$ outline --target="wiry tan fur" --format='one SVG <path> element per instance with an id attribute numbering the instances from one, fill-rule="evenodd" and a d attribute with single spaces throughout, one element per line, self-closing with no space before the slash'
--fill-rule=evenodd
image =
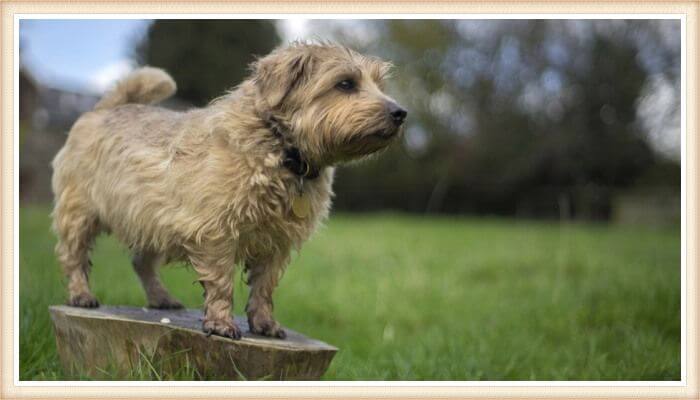
<path id="1" fill-rule="evenodd" d="M 146 67 L 131 74 L 99 102 L 94 110 L 83 115 L 71 129 L 66 143 L 53 161 L 55 204 L 52 226 L 58 237 L 56 252 L 68 279 L 69 304 L 91 308 L 98 305 L 88 286 L 89 252 L 99 232 L 111 232 L 134 253 L 133 263 L 152 307 L 181 308 L 158 280 L 157 267 L 170 261 L 182 260 L 192 264 L 205 291 L 204 331 L 236 338 L 241 334 L 231 317 L 233 277 L 236 265 L 245 266 L 251 291 L 246 310 L 252 332 L 284 338 L 284 333 L 272 316 L 272 293 L 294 249 L 298 249 L 330 211 L 334 164 L 364 156 L 387 146 L 400 130 L 387 115 L 387 104 L 395 104 L 380 88 L 389 65 L 336 45 L 295 43 L 278 49 L 253 64 L 252 77 L 205 108 L 176 112 L 148 105 L 174 94 L 175 82 L 162 70 Z M 304 181 L 303 189 L 310 200 L 310 215 L 299 219 L 290 208 L 299 191 L 299 177 L 282 166 L 283 144 L 264 123 L 270 114 L 287 127 L 287 140 L 299 148 L 305 159 L 322 170 L 318 179 Z M 350 78 L 357 80 L 357 90 L 348 94 L 334 87 L 338 81 Z"/>

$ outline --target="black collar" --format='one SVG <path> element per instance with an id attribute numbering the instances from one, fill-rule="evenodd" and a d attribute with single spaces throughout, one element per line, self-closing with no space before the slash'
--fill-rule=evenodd
<path id="1" fill-rule="evenodd" d="M 292 145 L 287 142 L 291 139 L 283 133 L 287 130 L 274 116 L 270 115 L 263 119 L 267 128 L 272 132 L 274 136 L 280 138 L 283 144 L 284 157 L 282 165 L 298 177 L 311 180 L 318 178 L 320 174 L 320 169 L 314 166 L 303 157 L 298 147 Z"/>

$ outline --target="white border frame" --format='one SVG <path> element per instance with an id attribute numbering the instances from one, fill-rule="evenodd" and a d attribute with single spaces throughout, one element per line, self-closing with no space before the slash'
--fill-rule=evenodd
<path id="1" fill-rule="evenodd" d="M 616 20 L 633 19 L 681 20 L 681 219 L 681 381 L 675 381 L 286 381 L 282 382 L 262 381 L 44 381 L 19 381 L 19 374 L 19 172 L 19 119 L 14 117 L 14 181 L 13 188 L 14 230 L 13 245 L 14 249 L 13 272 L 13 329 L 14 334 L 13 373 L 14 385 L 20 387 L 188 387 L 225 387 L 232 386 L 255 387 L 390 387 L 394 386 L 413 387 L 431 386 L 436 387 L 613 387 L 686 387 L 687 383 L 687 266 L 687 173 L 686 169 L 688 153 L 686 145 L 687 128 L 686 89 L 687 80 L 686 59 L 687 50 L 686 35 L 686 14 L 604 14 L 600 13 L 588 14 L 416 14 L 272 14 L 265 13 L 245 14 L 177 14 L 157 13 L 135 14 L 34 14 L 20 13 L 14 15 L 13 92 L 13 112 L 15 117 L 19 115 L 19 20 L 41 20 L 74 19 L 98 20 L 197 19 L 353 19 L 441 19 L 452 20 L 565 19 L 593 20 L 604 19 Z"/>

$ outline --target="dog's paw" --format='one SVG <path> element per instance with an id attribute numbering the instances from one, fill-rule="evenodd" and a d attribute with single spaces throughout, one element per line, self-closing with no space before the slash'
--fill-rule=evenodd
<path id="1" fill-rule="evenodd" d="M 228 319 L 229 320 L 205 320 L 203 323 L 203 330 L 206 335 L 210 336 L 213 334 L 220 336 L 231 338 L 237 340 L 241 338 L 242 334 L 240 330 L 232 320 Z"/>
<path id="2" fill-rule="evenodd" d="M 267 318 L 263 318 L 259 319 L 249 317 L 248 320 L 249 324 L 250 332 L 255 334 L 282 339 L 286 339 L 286 332 L 282 328 L 279 323 L 272 319 Z"/>
<path id="3" fill-rule="evenodd" d="M 165 299 L 160 299 L 156 301 L 149 302 L 148 307 L 155 309 L 180 309 L 184 308 L 183 304 L 176 300 L 172 298 L 163 298 Z"/>
<path id="4" fill-rule="evenodd" d="M 95 308 L 99 307 L 99 303 L 97 299 L 93 295 L 89 293 L 81 293 L 77 295 L 71 296 L 69 302 L 68 300 L 68 305 L 76 307 L 91 308 Z"/>

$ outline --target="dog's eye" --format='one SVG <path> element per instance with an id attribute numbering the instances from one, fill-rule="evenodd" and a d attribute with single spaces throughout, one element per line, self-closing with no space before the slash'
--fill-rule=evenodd
<path id="1" fill-rule="evenodd" d="M 342 91 L 348 92 L 353 91 L 356 87 L 356 83 L 354 80 L 350 79 L 346 79 L 341 81 L 336 84 L 336 88 Z"/>

